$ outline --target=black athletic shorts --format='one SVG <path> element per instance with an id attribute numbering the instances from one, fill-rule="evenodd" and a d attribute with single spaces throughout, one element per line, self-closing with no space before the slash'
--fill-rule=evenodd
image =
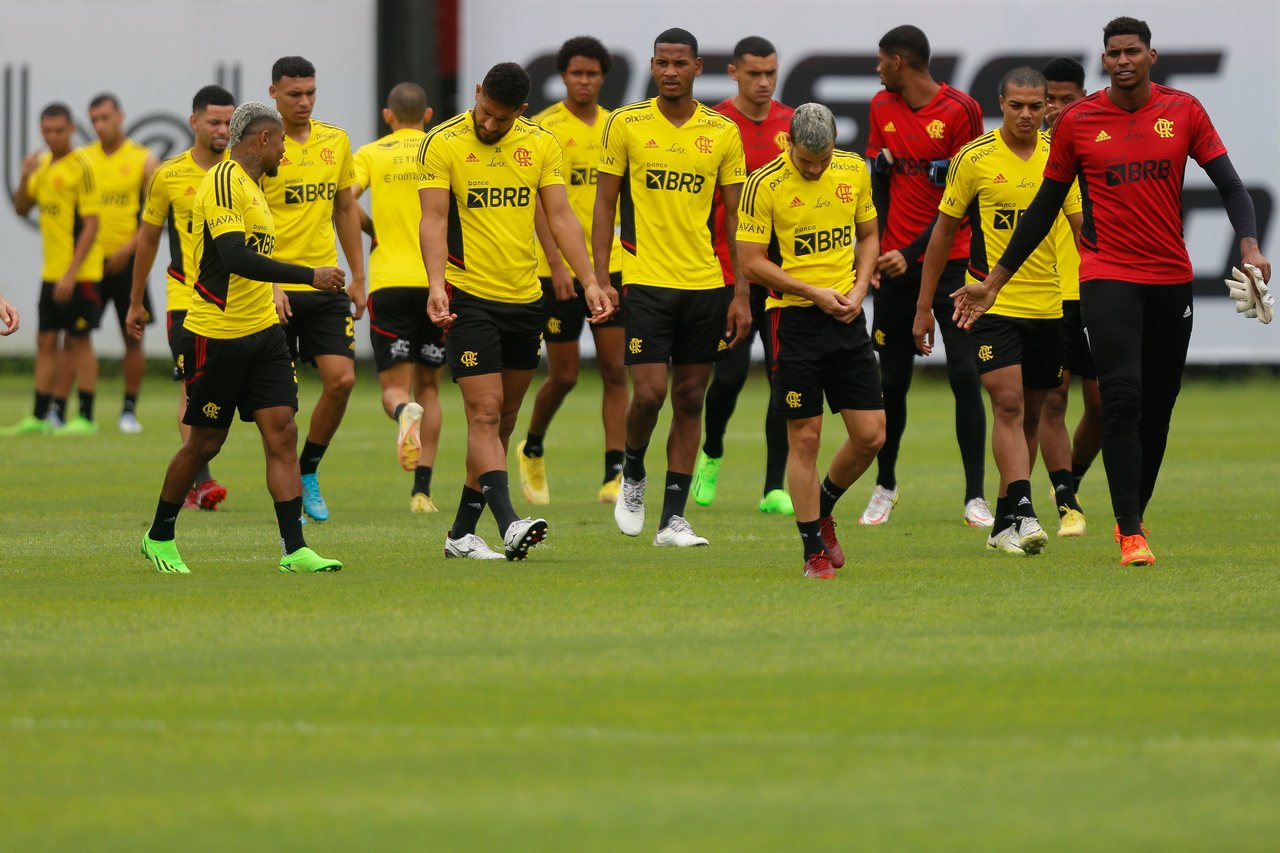
<path id="1" fill-rule="evenodd" d="M 917 300 L 919 296 L 922 264 L 910 263 L 906 272 L 900 277 L 883 277 L 879 288 L 873 290 L 873 311 L 872 340 L 876 350 L 882 352 L 907 350 L 917 354 L 913 331 Z M 932 306 L 935 319 L 940 326 L 955 326 L 952 317 L 955 308 L 950 294 L 965 284 L 965 271 L 967 262 L 962 258 L 947 262 L 940 277 Z"/>
<path id="2" fill-rule="evenodd" d="M 1026 387 L 1038 389 L 1052 389 L 1061 385 L 1062 367 L 1061 319 L 1025 319 L 985 313 L 976 320 L 969 333 L 980 374 L 1019 364 L 1022 370 L 1022 384 Z"/>
<path id="3" fill-rule="evenodd" d="M 1063 348 L 1062 360 L 1064 369 L 1069 371 L 1071 375 L 1087 379 L 1096 379 L 1097 372 L 1089 346 L 1084 324 L 1080 300 L 1063 300 L 1062 336 Z"/>
<path id="4" fill-rule="evenodd" d="M 296 359 L 314 364 L 315 356 L 339 355 L 354 359 L 355 353 L 354 317 L 351 312 L 350 301 L 345 294 L 301 291 L 286 291 L 292 315 L 284 329 L 289 346 Z"/>
<path id="5" fill-rule="evenodd" d="M 542 330 L 546 321 L 542 300 L 529 303 L 507 303 L 484 299 L 449 286 L 450 310 L 457 317 L 445 334 L 445 344 L 449 368 L 455 382 L 462 377 L 482 375 L 508 370 L 533 370 L 538 366 L 541 356 Z"/>
<path id="6" fill-rule="evenodd" d="M 103 308 L 98 282 L 86 281 L 76 282 L 70 300 L 62 304 L 54 300 L 54 282 L 43 281 L 38 304 L 38 332 L 60 331 L 75 336 L 86 336 L 99 327 Z"/>
<path id="7" fill-rule="evenodd" d="M 132 280 L 135 260 L 131 257 L 126 266 L 121 272 L 114 274 L 104 271 L 100 286 L 103 302 L 103 311 L 109 305 L 113 305 L 122 334 L 125 335 L 125 323 L 131 299 Z M 149 325 L 154 322 L 153 309 L 148 286 L 144 291 L 145 324 Z"/>
<path id="8" fill-rule="evenodd" d="M 190 349 L 183 356 L 188 407 L 182 421 L 191 426 L 229 429 L 234 412 L 238 410 L 242 421 L 252 421 L 256 410 L 285 406 L 298 409 L 298 387 L 294 360 L 281 325 L 275 326 L 241 338 L 219 339 L 193 335 Z"/>
<path id="9" fill-rule="evenodd" d="M 636 284 L 624 286 L 622 305 L 625 313 L 626 365 L 646 363 L 699 364 L 711 363 L 724 358 L 729 349 L 725 336 L 726 316 L 733 294 L 733 288 L 722 287 L 700 290 L 691 290 Z"/>
<path id="10" fill-rule="evenodd" d="M 422 365 L 435 368 L 445 363 L 444 332 L 432 322 L 427 315 L 428 287 L 383 287 L 370 294 L 367 303 L 371 342 L 378 372 L 384 371 L 396 364 L 406 363 Z"/>
<path id="11" fill-rule="evenodd" d="M 543 305 L 547 316 L 544 337 L 548 343 L 561 343 L 577 341 L 590 313 L 585 301 L 584 289 L 578 281 L 574 278 L 575 298 L 568 300 L 556 300 L 550 277 L 540 279 L 543 292 Z M 597 324 L 593 328 L 624 327 L 622 315 L 620 310 L 603 323 Z M 621 273 L 612 273 L 610 277 L 611 285 L 620 292 L 621 284 Z"/>
<path id="12" fill-rule="evenodd" d="M 769 334 L 773 350 L 771 381 L 773 406 L 787 419 L 801 419 L 821 416 L 824 394 L 831 412 L 883 409 L 883 401 L 879 372 L 864 313 L 849 324 L 840 323 L 817 306 L 803 307 L 793 306 L 768 310 Z"/>
<path id="13" fill-rule="evenodd" d="M 194 336 L 184 325 L 187 314 L 186 310 L 167 312 L 166 323 L 167 338 L 174 365 L 174 380 L 180 382 L 183 378 L 183 370 L 184 354 L 192 348 Z"/>

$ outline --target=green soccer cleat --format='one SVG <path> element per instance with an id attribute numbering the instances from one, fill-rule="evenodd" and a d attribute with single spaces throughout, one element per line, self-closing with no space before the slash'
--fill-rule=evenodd
<path id="1" fill-rule="evenodd" d="M 140 550 L 141 554 L 161 573 L 190 574 L 190 570 L 179 554 L 174 540 L 162 541 L 153 540 L 148 535 L 144 535 Z"/>
<path id="2" fill-rule="evenodd" d="M 60 436 L 80 436 L 95 435 L 98 431 L 98 426 L 96 422 L 82 416 L 79 416 L 67 422 L 63 427 L 56 429 L 54 434 Z"/>
<path id="3" fill-rule="evenodd" d="M 788 492 L 782 489 L 774 489 L 765 494 L 759 504 L 759 509 L 762 513 L 789 516 L 794 516 L 794 509 L 791 497 Z"/>
<path id="4" fill-rule="evenodd" d="M 709 506 L 715 499 L 717 492 L 717 483 L 719 471 L 724 458 L 711 458 L 700 450 L 697 457 L 691 489 L 694 500 L 700 506 Z"/>
<path id="5" fill-rule="evenodd" d="M 17 423 L 3 429 L 0 433 L 6 436 L 29 435 L 47 435 L 53 431 L 53 425 L 47 419 L 37 418 L 33 415 L 27 415 Z"/>
<path id="6" fill-rule="evenodd" d="M 280 571 L 286 573 L 300 573 L 333 572 L 340 571 L 344 565 L 339 561 L 322 557 L 308 547 L 304 547 L 282 557 L 279 564 Z"/>

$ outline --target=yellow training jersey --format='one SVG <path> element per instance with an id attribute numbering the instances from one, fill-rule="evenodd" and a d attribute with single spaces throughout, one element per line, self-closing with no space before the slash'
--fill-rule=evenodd
<path id="1" fill-rule="evenodd" d="M 127 137 L 117 150 L 109 155 L 104 152 L 101 142 L 97 141 L 81 149 L 93 168 L 101 202 L 98 239 L 105 255 L 109 256 L 131 240 L 137 228 L 147 162 L 151 155 L 149 150 Z"/>
<path id="2" fill-rule="evenodd" d="M 268 257 L 272 256 L 276 238 L 272 216 L 265 194 L 236 161 L 226 160 L 213 167 L 204 178 L 196 194 L 191 222 L 194 231 L 199 237 L 195 247 L 193 262 L 199 272 L 185 326 L 191 332 L 209 338 L 226 339 L 244 337 L 278 324 L 271 284 L 248 279 L 230 273 L 222 263 L 214 242 L 217 237 L 230 233 L 242 235 L 249 250 Z"/>
<path id="3" fill-rule="evenodd" d="M 591 254 L 591 232 L 602 136 L 610 111 L 597 106 L 597 115 L 593 124 L 588 125 L 566 108 L 563 102 L 557 102 L 534 117 L 534 122 L 555 136 L 563 153 L 567 195 L 571 206 L 583 229 L 589 254 L 594 265 L 594 258 Z M 610 273 L 620 272 L 622 268 L 621 244 L 616 232 L 610 259 Z M 550 268 L 541 243 L 536 243 L 539 277 L 550 277 Z"/>
<path id="4" fill-rule="evenodd" d="M 737 241 L 770 245 L 769 258 L 790 275 L 814 287 L 832 288 L 843 295 L 853 289 L 856 233 L 855 224 L 875 220 L 877 213 L 872 199 L 869 173 L 863 160 L 858 154 L 835 150 L 830 166 L 818 180 L 806 180 L 794 166 L 790 152 L 783 153 L 748 177 L 739 208 Z M 791 294 L 771 292 L 766 302 L 766 308 L 814 305 L 810 300 Z"/>
<path id="5" fill-rule="evenodd" d="M 737 126 L 731 120 L 696 101 L 694 115 L 678 129 L 659 111 L 656 98 L 615 109 L 605 126 L 600 171 L 624 178 L 619 199 L 624 282 L 691 290 L 724 287 L 723 273 L 714 251 L 712 207 L 716 186 L 742 184 L 746 176 L 743 148 Z"/>
<path id="6" fill-rule="evenodd" d="M 1058 218 L 1051 233 L 1055 243 L 1057 266 L 1063 300 L 1080 301 L 1080 256 L 1070 224 L 1066 219 L 1066 211 L 1082 211 L 1082 198 L 1077 179 L 1073 183 L 1063 207 L 1063 213 Z"/>
<path id="7" fill-rule="evenodd" d="M 195 160 L 190 149 L 167 160 L 158 167 L 152 178 L 141 216 L 142 221 L 167 230 L 170 261 L 166 274 L 167 311 L 184 311 L 189 309 L 196 265 L 194 259 L 195 247 L 200 235 L 192 230 L 192 216 L 195 197 L 206 172 Z"/>
<path id="8" fill-rule="evenodd" d="M 998 129 L 980 136 L 961 149 L 952 159 L 939 211 L 955 218 L 969 217 L 972 224 L 968 280 L 980 283 L 1005 250 L 1021 216 L 1034 198 L 1041 182 L 1051 142 L 1047 133 L 1040 134 L 1033 154 L 1025 161 L 1010 149 Z M 1062 317 L 1061 291 L 1057 269 L 1055 240 L 1051 237 L 1042 242 L 1000 292 L 989 313 L 1018 318 L 1041 319 Z M 1079 212 L 1078 198 L 1074 210 L 1063 206 L 1066 213 Z M 1066 224 L 1060 215 L 1059 224 Z"/>
<path id="9" fill-rule="evenodd" d="M 84 217 L 99 215 L 100 202 L 92 167 L 82 151 L 73 151 L 55 161 L 47 150 L 41 156 L 37 167 L 28 180 L 27 191 L 38 207 L 43 250 L 42 280 L 53 282 L 62 277 L 68 270 L 74 255 L 75 242 L 81 232 Z M 75 274 L 76 281 L 99 281 L 102 277 L 103 255 L 100 243 L 95 241 Z"/>
<path id="10" fill-rule="evenodd" d="M 377 237 L 376 244 L 370 253 L 368 279 L 370 293 L 388 287 L 428 287 L 419 241 L 421 209 L 417 188 L 420 176 L 416 154 L 426 133 L 415 129 L 400 129 L 360 148 L 353 157 L 356 181 L 371 192 L 372 219 Z"/>
<path id="11" fill-rule="evenodd" d="M 336 126 L 311 119 L 308 140 L 301 144 L 286 134 L 284 155 L 275 178 L 263 176 L 261 186 L 268 200 L 277 231 L 279 260 L 311 267 L 337 266 L 337 252 L 332 221 L 336 195 L 354 185 L 356 180 L 350 143 L 346 132 Z M 282 284 L 285 291 L 307 291 L 312 289 L 307 285 Z"/>
<path id="12" fill-rule="evenodd" d="M 449 188 L 447 280 L 471 295 L 506 303 L 532 303 L 543 297 L 536 273 L 534 217 L 536 193 L 543 187 L 563 184 L 561 150 L 554 137 L 527 119 L 519 118 L 496 145 L 485 144 L 476 137 L 473 116 L 467 111 L 430 130 L 419 149 L 419 163 L 423 172 L 419 188 Z"/>

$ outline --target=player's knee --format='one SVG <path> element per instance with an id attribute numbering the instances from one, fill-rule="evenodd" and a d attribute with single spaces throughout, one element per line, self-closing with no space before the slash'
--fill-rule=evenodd
<path id="1" fill-rule="evenodd" d="M 633 390 L 631 402 L 633 407 L 647 414 L 654 413 L 660 410 L 665 402 L 665 387 L 642 384 L 637 384 Z"/>
<path id="2" fill-rule="evenodd" d="M 1002 421 L 1021 421 L 1024 417 L 1024 402 L 1021 393 L 1010 389 L 999 389 L 990 393 L 993 416 Z"/>
<path id="3" fill-rule="evenodd" d="M 467 409 L 467 416 L 469 428 L 477 430 L 497 431 L 503 420 L 499 400 L 495 398 L 469 402 Z"/>
<path id="4" fill-rule="evenodd" d="M 597 363 L 603 384 L 607 387 L 625 387 L 627 378 L 625 367 L 621 360 L 607 362 L 602 360 Z"/>
<path id="5" fill-rule="evenodd" d="M 803 422 L 793 423 L 788 430 L 788 445 L 790 452 L 800 459 L 807 460 L 816 458 L 820 447 L 821 427 L 821 418 L 811 421 L 807 419 Z"/>
<path id="6" fill-rule="evenodd" d="M 324 391 L 327 395 L 344 399 L 349 397 L 355 385 L 355 378 L 354 369 L 324 377 Z"/>
<path id="7" fill-rule="evenodd" d="M 884 445 L 886 438 L 886 431 L 885 418 L 881 416 L 873 421 L 860 425 L 851 437 L 857 450 L 868 455 L 875 455 Z"/>
<path id="8" fill-rule="evenodd" d="M 577 385 L 579 373 L 577 364 L 558 366 L 549 372 L 547 382 L 553 389 L 563 395 L 569 393 Z"/>
<path id="9" fill-rule="evenodd" d="M 672 402 L 673 412 L 682 416 L 698 418 L 701 414 L 705 395 L 705 387 L 697 383 L 684 383 L 672 388 Z"/>
<path id="10" fill-rule="evenodd" d="M 1041 413 L 1041 421 L 1054 423 L 1063 421 L 1067 410 L 1068 400 L 1065 389 L 1060 387 L 1049 392 L 1045 398 Z"/>
<path id="11" fill-rule="evenodd" d="M 1117 377 L 1109 382 L 1107 393 L 1102 401 L 1102 415 L 1104 423 L 1109 430 L 1130 427 L 1140 421 L 1142 392 L 1140 383 L 1135 379 L 1127 377 Z"/>

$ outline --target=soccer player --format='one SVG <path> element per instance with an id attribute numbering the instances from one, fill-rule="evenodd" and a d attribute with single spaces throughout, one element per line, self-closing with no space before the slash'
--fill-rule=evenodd
<path id="1" fill-rule="evenodd" d="M 637 537 L 644 528 L 645 454 L 668 390 L 668 362 L 671 366 L 672 417 L 667 444 L 667 471 L 662 514 L 654 545 L 683 547 L 708 545 L 707 540 L 695 534 L 684 515 L 700 434 L 702 404 L 713 363 L 746 338 L 751 325 L 746 280 L 735 274 L 735 287 L 726 289 L 712 241 L 712 203 L 717 185 L 723 197 L 729 253 L 736 267 L 737 208 L 745 175 L 742 143 L 735 123 L 692 98 L 693 83 L 704 67 L 693 34 L 673 27 L 656 38 L 650 71 L 659 91 L 657 97 L 617 109 L 606 124 L 593 222 L 593 243 L 597 277 L 607 274 L 612 254 L 610 228 L 621 201 L 626 358 L 634 391 L 626 413 L 626 444 L 621 497 L 614 506 L 615 520 L 623 534 Z"/>
<path id="2" fill-rule="evenodd" d="M 1171 416 L 1180 386 L 1192 325 L 1192 269 L 1182 235 L 1181 191 L 1187 159 L 1195 158 L 1218 188 L 1238 240 L 1242 263 L 1254 265 L 1269 282 L 1272 266 L 1259 250 L 1254 206 L 1205 110 L 1192 95 L 1151 82 L 1149 71 L 1158 58 L 1146 22 L 1122 16 L 1105 25 L 1102 61 L 1112 85 L 1070 104 L 1058 118 L 1042 185 L 1017 227 L 1003 256 L 982 282 L 957 290 L 956 319 L 968 329 L 992 305 L 1000 290 L 1049 233 L 1073 179 L 1077 178 L 1087 203 L 1081 239 L 1081 308 L 1099 378 L 1104 420 L 1102 446 L 1123 566 L 1148 566 L 1156 562 L 1142 526 L 1165 452 Z"/>
<path id="3" fill-rule="evenodd" d="M 103 254 L 97 240 L 100 199 L 89 158 L 71 147 L 74 125 L 69 108 L 59 102 L 46 106 L 40 116 L 41 133 L 48 150 L 27 155 L 13 200 L 15 211 L 22 217 L 38 205 L 43 252 L 42 285 L 38 309 L 37 353 L 35 363 L 35 401 L 33 413 L 5 431 L 9 434 L 46 434 L 54 431 L 66 435 L 94 434 L 98 428 L 93 419 L 93 403 L 98 370 L 90 336 L 100 320 L 102 305 L 98 285 L 102 275 Z M 67 398 L 74 378 L 79 388 L 79 416 L 64 424 Z"/>
<path id="4" fill-rule="evenodd" d="M 124 399 L 117 426 L 122 433 L 137 434 L 143 430 L 136 413 L 137 400 L 145 370 L 145 355 L 141 338 L 128 333 L 126 322 L 133 282 L 132 269 L 134 264 L 140 211 L 145 191 L 159 162 L 147 148 L 125 135 L 123 128 L 124 116 L 117 97 L 104 93 L 90 101 L 88 113 L 98 140 L 82 148 L 93 169 L 101 200 L 98 240 L 104 256 L 104 269 L 100 287 L 103 303 L 114 307 L 125 349 L 123 359 Z M 151 300 L 144 283 L 143 297 L 147 324 L 152 322 Z"/>
<path id="5" fill-rule="evenodd" d="M 989 312 L 973 325 L 969 338 L 993 413 L 992 449 L 1001 478 L 995 520 L 986 547 L 1027 556 L 1041 553 L 1048 539 L 1034 511 L 1030 483 L 1031 461 L 1037 441 L 1041 411 L 1048 391 L 1061 383 L 1062 300 L 1056 265 L 1057 240 L 1050 238 L 1038 246 L 1017 277 L 1010 280 Z M 966 145 L 952 158 L 936 223 L 926 251 L 921 283 L 920 305 L 931 305 L 960 223 L 967 217 L 972 230 L 968 281 L 979 281 L 1006 246 L 1020 213 L 1031 203 L 1049 155 L 1049 136 L 1041 132 L 1048 94 L 1042 73 L 1026 66 L 1009 71 L 1000 82 L 1001 126 Z M 1074 231 L 1079 229 L 1081 204 L 1078 191 L 1068 199 L 1054 227 Z M 933 327 L 916 326 L 917 344 L 926 354 L 932 350 Z M 1068 489 L 1061 499 L 1073 502 L 1069 471 L 1063 471 Z"/>
<path id="6" fill-rule="evenodd" d="M 599 288 L 591 267 L 583 234 L 565 193 L 560 149 L 553 135 L 523 117 L 531 84 L 528 74 L 516 63 L 495 64 L 476 88 L 475 107 L 433 128 L 420 145 L 418 159 L 422 170 L 420 244 L 429 283 L 428 312 L 432 320 L 447 330 L 445 341 L 450 371 L 461 392 L 467 421 L 467 472 L 458 511 L 444 546 L 445 557 L 520 560 L 547 535 L 547 522 L 540 518 L 518 518 L 511 504 L 506 466 L 508 441 L 541 352 L 541 339 L 545 318 L 541 288 L 536 275 L 535 196 L 542 203 L 553 238 L 582 284 L 592 323 L 606 320 L 613 310 L 608 287 Z M 494 552 L 474 531 L 486 503 L 494 514 L 505 553 Z"/>
<path id="7" fill-rule="evenodd" d="M 167 231 L 170 262 L 166 272 L 166 329 L 176 382 L 183 379 L 183 354 L 191 349 L 193 334 L 183 325 L 191 304 L 196 273 L 195 250 L 202 236 L 191 228 L 195 196 L 207 172 L 225 159 L 229 125 L 235 106 L 233 94 L 218 85 L 208 85 L 194 95 L 189 123 L 195 141 L 192 147 L 161 164 L 151 180 L 137 231 L 129 307 L 125 324 L 130 337 L 139 342 L 152 313 L 147 291 L 147 276 L 154 263 L 163 231 Z M 213 510 L 227 497 L 227 489 L 216 481 L 207 464 L 197 472 L 183 507 Z M 184 443 L 191 429 L 184 421 L 187 405 L 186 386 L 179 386 L 178 428 Z"/>
<path id="8" fill-rule="evenodd" d="M 398 424 L 397 455 L 401 468 L 414 474 L 409 510 L 422 513 L 439 511 L 431 497 L 431 480 L 438 445 L 442 416 L 439 400 L 439 373 L 445 359 L 442 331 L 427 316 L 428 284 L 419 245 L 420 203 L 417 191 L 419 176 L 417 154 L 432 114 L 424 89 L 415 83 L 403 82 L 390 89 L 382 116 L 393 132 L 360 148 L 353 157 L 357 183 L 349 190 L 355 198 L 370 189 L 372 219 L 360 212 L 361 222 L 374 241 L 369 260 L 369 333 L 381 385 L 383 410 Z"/>
<path id="9" fill-rule="evenodd" d="M 811 578 L 833 578 L 845 561 L 832 514 L 836 501 L 868 467 L 885 439 L 885 420 L 878 373 L 862 307 L 879 252 L 876 217 L 867 167 L 859 155 L 835 150 L 836 120 L 828 108 L 811 102 L 796 109 L 790 123 L 791 148 L 752 174 L 743 190 L 737 231 L 742 272 L 771 289 L 767 304 L 774 349 L 772 387 L 775 403 L 788 420 L 788 477 L 804 554 L 804 575 Z M 822 426 L 824 393 L 830 409 L 844 420 L 847 438 L 836 451 L 826 478 L 819 484 L 817 462 Z"/>
<path id="10" fill-rule="evenodd" d="M 1054 235 L 1057 242 L 1057 265 L 1063 297 L 1063 384 L 1049 392 L 1043 409 L 1039 435 L 1040 447 L 1054 487 L 1054 497 L 1060 517 L 1058 536 L 1079 536 L 1085 533 L 1086 521 L 1076 498 L 1082 479 L 1101 449 L 1102 417 L 1096 370 L 1090 353 L 1080 308 L 1080 256 L 1073 235 L 1065 229 L 1057 228 Z M 1047 82 L 1046 120 L 1051 134 L 1062 111 L 1067 105 L 1086 96 L 1083 67 L 1074 58 L 1060 57 L 1049 62 L 1042 70 Z M 1072 377 L 1079 379 L 1084 410 L 1073 434 L 1069 438 L 1065 420 Z"/>
<path id="11" fill-rule="evenodd" d="M 356 181 L 349 138 L 343 129 L 310 118 L 316 99 L 316 71 L 313 64 L 301 56 L 286 56 L 273 63 L 270 93 L 286 125 L 285 153 L 277 176 L 262 181 L 277 230 L 280 260 L 309 267 L 336 265 L 335 230 L 352 275 L 345 292 L 316 292 L 305 284 L 282 283 L 282 305 L 290 344 L 298 359 L 315 364 L 323 385 L 300 456 L 304 513 L 315 521 L 326 521 L 331 514 L 318 484 L 317 468 L 342 420 L 354 382 L 354 321 L 363 315 L 365 304 L 365 272 L 358 203 L 348 190 Z"/>
<path id="12" fill-rule="evenodd" d="M 775 45 L 760 36 L 748 36 L 737 43 L 727 73 L 737 83 L 738 93 L 713 107 L 736 123 L 742 140 L 748 175 L 786 151 L 792 109 L 772 99 L 777 84 L 778 60 Z M 759 332 L 765 345 L 766 359 L 772 354 L 765 321 L 766 288 L 751 282 L 749 292 L 752 326 L 746 342 L 732 349 L 716 366 L 705 399 L 705 436 L 696 461 L 692 492 L 696 504 L 709 506 L 716 496 L 719 471 L 723 461 L 725 431 L 749 372 L 751 361 L 750 335 Z M 782 482 L 787 465 L 787 422 L 771 403 L 767 405 L 765 421 L 766 456 L 763 495 L 758 507 L 762 513 L 793 515 L 793 503 Z M 727 287 L 736 283 L 723 224 L 724 207 L 716 200 L 715 246 Z"/>
<path id="13" fill-rule="evenodd" d="M 877 69 L 885 89 L 871 100 L 868 156 L 882 229 L 877 287 L 873 277 L 873 342 L 878 352 L 886 414 L 886 440 L 878 456 L 877 484 L 859 523 L 880 524 L 887 522 L 899 499 L 896 467 L 907 415 L 906 403 L 916 353 L 913 326 L 930 314 L 936 316 L 945 344 L 948 375 L 955 400 L 955 426 L 965 477 L 963 522 L 972 527 L 991 527 L 993 520 L 983 495 L 985 418 L 976 364 L 965 336 L 955 328 L 948 294 L 962 283 L 969 250 L 969 225 L 959 227 L 943 273 L 942 288 L 931 305 L 919 302 L 921 261 L 937 212 L 949 159 L 963 146 L 983 132 L 980 107 L 970 96 L 932 78 L 929 68 L 930 48 L 926 35 L 917 27 L 905 25 L 890 30 L 880 41 Z"/>
<path id="14" fill-rule="evenodd" d="M 538 267 L 547 315 L 545 334 L 548 374 L 536 395 L 526 438 L 516 447 L 523 494 L 531 504 L 546 505 L 550 500 L 544 455 L 544 439 L 554 415 L 577 382 L 580 358 L 578 339 L 589 312 L 580 282 L 575 281 L 562 255 L 545 249 L 538 241 Z M 603 129 L 610 113 L 598 104 L 599 91 L 613 63 L 612 56 L 600 41 L 587 35 L 566 40 L 557 55 L 557 66 L 566 89 L 565 98 L 535 116 L 533 121 L 556 137 L 564 154 L 568 199 L 590 244 L 592 220 Z M 612 504 L 618 499 L 623 462 L 624 422 L 628 393 L 623 354 L 623 328 L 621 316 L 616 313 L 607 320 L 590 326 L 603 386 L 601 407 L 605 450 L 603 482 L 596 496 L 601 503 Z M 609 271 L 611 287 L 621 287 L 621 256 L 616 231 Z M 543 216 L 538 217 L 540 237 L 549 237 Z"/>
<path id="15" fill-rule="evenodd" d="M 236 108 L 228 131 L 229 159 L 214 166 L 203 179 L 195 199 L 190 224 L 199 237 L 193 258 L 198 275 L 185 325 L 194 336 L 183 360 L 189 400 L 185 421 L 192 429 L 168 466 L 152 526 L 142 539 L 141 553 L 160 573 L 190 573 L 175 545 L 175 522 L 194 477 L 222 448 L 237 409 L 242 420 L 255 422 L 263 440 L 268 489 L 273 499 L 284 553 L 278 565 L 282 572 L 338 571 L 343 564 L 320 556 L 306 546 L 301 527 L 302 501 L 296 442 L 297 382 L 293 359 L 281 325 L 271 282 L 305 284 L 329 292 L 341 292 L 346 275 L 334 265 L 312 269 L 272 259 L 276 236 L 268 203 L 258 184 L 262 176 L 274 177 L 285 149 L 283 124 L 278 111 L 251 101 Z"/>

